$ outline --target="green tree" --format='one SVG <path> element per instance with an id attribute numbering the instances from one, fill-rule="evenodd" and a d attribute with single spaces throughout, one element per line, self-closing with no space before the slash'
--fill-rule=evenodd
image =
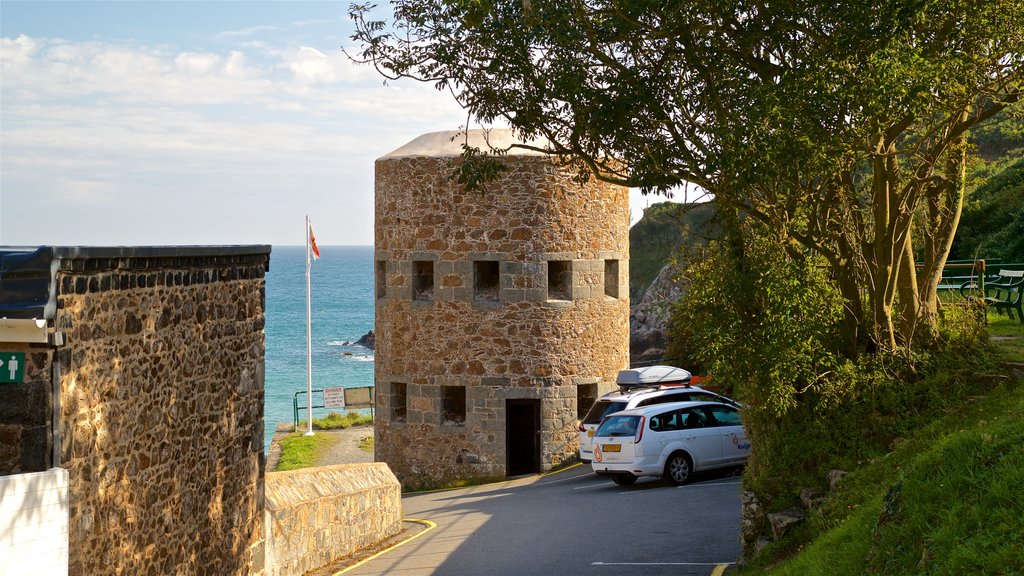
<path id="1" fill-rule="evenodd" d="M 841 350 L 852 356 L 866 343 L 888 351 L 936 336 L 937 286 L 963 206 L 967 131 L 1020 99 L 1024 83 L 1024 0 L 842 0 L 806 3 L 705 0 L 650 2 L 635 0 L 395 0 L 393 22 L 374 20 L 372 5 L 352 5 L 360 59 L 374 64 L 385 76 L 419 78 L 451 92 L 473 119 L 482 123 L 507 122 L 526 139 L 542 137 L 581 173 L 653 192 L 666 192 L 689 181 L 714 194 L 720 205 L 763 222 L 793 258 L 824 257 L 845 300 Z M 924 265 L 916 269 L 913 256 L 919 245 Z"/>

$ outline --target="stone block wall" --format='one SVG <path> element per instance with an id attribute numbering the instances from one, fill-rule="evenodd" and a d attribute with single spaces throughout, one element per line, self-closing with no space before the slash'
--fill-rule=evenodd
<path id="1" fill-rule="evenodd" d="M 375 458 L 388 463 L 405 486 L 432 486 L 458 479 L 503 477 L 509 473 L 509 400 L 537 400 L 540 408 L 538 471 L 553 468 L 578 457 L 578 404 L 612 388 L 617 371 L 628 366 L 628 190 L 596 181 L 580 185 L 548 156 L 514 149 L 501 159 L 507 168 L 500 181 L 488 184 L 486 191 L 466 191 L 450 177 L 459 161 L 459 139 L 448 133 L 428 134 L 376 162 L 376 385 Z M 450 390 L 465 395 L 461 418 L 448 419 Z M 491 143 L 502 137 L 499 130 L 490 132 Z"/>
<path id="2" fill-rule="evenodd" d="M 265 282 L 270 250 L 268 246 L 231 246 L 227 247 L 47 248 L 53 263 L 46 314 L 48 343 L 25 345 L 27 370 L 23 407 L 13 409 L 24 424 L 0 410 L 0 434 L 17 437 L 0 449 L 6 472 L 23 471 L 43 463 L 67 469 L 69 481 L 69 573 L 74 574 L 263 574 L 263 409 Z M 15 465 L 9 445 L 24 446 Z"/>
<path id="3" fill-rule="evenodd" d="M 342 465 L 271 473 L 266 475 L 266 576 L 288 576 L 302 574 L 323 567 L 383 541 L 401 531 L 402 511 L 400 483 L 384 463 Z"/>

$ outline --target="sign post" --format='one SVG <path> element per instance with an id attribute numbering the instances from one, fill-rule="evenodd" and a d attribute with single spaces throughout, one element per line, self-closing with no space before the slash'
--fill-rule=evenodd
<path id="1" fill-rule="evenodd" d="M 24 381 L 25 354 L 22 352 L 0 352 L 0 383 L 20 383 Z"/>

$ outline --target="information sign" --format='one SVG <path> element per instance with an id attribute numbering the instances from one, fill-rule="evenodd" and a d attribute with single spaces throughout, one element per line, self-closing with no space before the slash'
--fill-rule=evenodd
<path id="1" fill-rule="evenodd" d="M 324 388 L 324 408 L 346 408 L 345 397 L 345 387 L 334 387 L 332 388 Z"/>
<path id="2" fill-rule="evenodd" d="M 346 405 L 350 408 L 370 408 L 373 406 L 372 395 L 373 387 L 360 387 L 358 388 L 349 388 L 345 389 L 345 399 Z"/>

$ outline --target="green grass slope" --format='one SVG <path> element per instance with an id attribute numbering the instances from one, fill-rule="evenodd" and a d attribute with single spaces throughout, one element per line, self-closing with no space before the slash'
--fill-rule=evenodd
<path id="1" fill-rule="evenodd" d="M 950 259 L 1000 258 L 1005 262 L 1024 262 L 1024 107 L 1019 105 L 1014 109 L 1006 110 L 971 131 L 970 142 L 977 155 L 970 168 L 969 185 L 960 222 L 950 255 Z"/>
<path id="2" fill-rule="evenodd" d="M 797 531 L 765 551 L 755 564 L 740 571 L 744 574 L 794 575 L 927 574 L 1024 574 L 1024 382 L 1008 380 L 987 391 L 979 378 L 978 394 L 946 410 L 944 415 L 898 444 L 893 451 L 853 471 L 841 481 L 824 505 Z M 1022 361 L 1020 340 L 1013 340 L 993 350 L 994 357 Z M 1009 319 L 989 314 L 993 333 L 1021 334 L 1024 329 L 1010 325 Z"/>
<path id="3" fill-rule="evenodd" d="M 1004 262 L 1024 262 L 1024 159 L 1019 159 L 1003 167 L 989 178 L 986 183 L 973 192 L 965 203 L 960 223 L 951 253 L 951 259 L 968 259 L 976 256 L 986 258 L 1002 258 Z"/>

